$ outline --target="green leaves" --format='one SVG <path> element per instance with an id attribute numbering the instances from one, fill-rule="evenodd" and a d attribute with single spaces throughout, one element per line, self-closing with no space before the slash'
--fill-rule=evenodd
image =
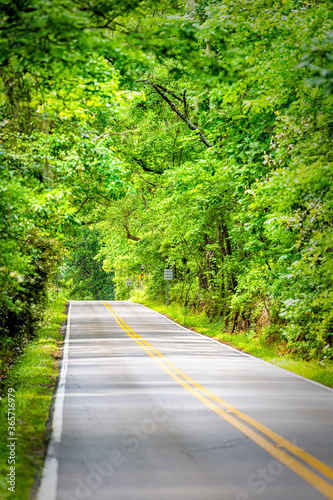
<path id="1" fill-rule="evenodd" d="M 307 53 L 303 54 L 302 59 L 298 67 L 301 68 L 308 68 L 314 75 L 308 80 L 310 84 L 316 86 L 323 85 L 328 95 L 333 93 L 333 30 L 329 30 L 321 41 L 316 38 L 313 38 Z"/>
<path id="2" fill-rule="evenodd" d="M 1 0 L 3 14 L 0 34 L 2 93 L 0 128 L 4 181 L 12 192 L 10 205 L 4 205 L 2 225 L 9 237 L 3 252 L 13 258 L 15 237 L 26 238 L 29 231 L 63 240 L 66 231 L 73 253 L 66 270 L 81 297 L 87 288 L 97 287 L 91 298 L 106 292 L 103 283 L 108 283 L 95 254 L 104 259 L 104 269 L 114 274 L 120 295 L 129 296 L 122 283 L 127 276 L 134 278 L 142 262 L 147 268 L 146 291 L 155 297 L 164 295 L 163 267 L 172 267 L 176 277 L 171 284 L 171 297 L 224 316 L 226 328 L 232 330 L 272 322 L 294 349 L 312 356 L 330 355 L 332 324 L 331 320 L 332 216 L 332 181 L 331 10 L 327 3 L 305 4 L 297 0 L 240 2 L 229 0 L 221 4 L 208 0 L 189 5 L 160 1 L 93 1 L 81 7 L 71 0 L 20 4 Z M 27 252 L 18 244 L 17 267 L 9 270 L 7 278 L 20 288 L 19 280 L 31 273 L 34 244 Z M 71 243 L 71 233 L 82 242 L 80 248 Z M 86 230 L 98 223 L 99 230 Z M 91 280 L 85 266 L 94 272 Z"/>
<path id="3" fill-rule="evenodd" d="M 331 330 L 327 300 L 320 302 L 315 298 L 331 291 L 332 244 L 328 233 L 331 229 L 332 209 L 330 140 L 332 101 L 323 91 L 309 87 L 307 78 L 329 61 L 329 41 L 326 34 L 331 12 L 326 4 L 315 4 L 305 7 L 300 2 L 254 2 L 242 3 L 229 1 L 220 6 L 210 2 L 198 2 L 192 12 L 179 10 L 178 16 L 155 18 L 147 45 L 158 63 L 140 78 L 137 89 L 145 92 L 119 112 L 119 119 L 110 126 L 114 131 L 111 140 L 114 150 L 126 165 L 134 188 L 126 198 L 115 203 L 101 227 L 108 270 L 115 267 L 119 288 L 125 276 L 144 261 L 150 272 L 145 288 L 152 297 L 164 294 L 161 270 L 165 266 L 173 268 L 178 279 L 171 284 L 171 294 L 174 299 L 209 309 L 212 313 L 224 315 L 227 328 L 261 325 L 263 321 L 272 322 L 294 349 L 299 345 L 299 352 L 311 356 L 322 356 L 327 353 Z M 171 105 L 166 104 L 147 82 L 155 82 L 182 113 L 188 112 L 189 118 L 214 145 L 208 150 L 201 145 L 198 132 L 189 130 Z M 311 46 L 315 35 L 320 41 L 310 53 L 299 66 L 305 45 Z M 137 238 L 128 239 L 124 223 Z M 317 69 L 311 66 L 316 58 Z"/>

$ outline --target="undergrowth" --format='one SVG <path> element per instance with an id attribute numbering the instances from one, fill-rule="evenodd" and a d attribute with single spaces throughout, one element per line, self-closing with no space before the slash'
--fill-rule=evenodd
<path id="1" fill-rule="evenodd" d="M 197 312 L 173 302 L 168 306 L 159 302 L 149 300 L 144 298 L 143 293 L 139 299 L 146 306 L 162 314 L 166 315 L 171 319 L 188 328 L 222 342 L 242 351 L 262 359 L 280 367 L 312 380 L 333 388 L 333 368 L 332 363 L 315 360 L 310 361 L 303 359 L 298 355 L 287 349 L 285 343 L 278 339 L 272 339 L 263 331 L 257 331 L 249 329 L 245 331 L 236 331 L 232 334 L 224 329 L 224 321 L 221 319 L 212 319 L 203 312 Z"/>

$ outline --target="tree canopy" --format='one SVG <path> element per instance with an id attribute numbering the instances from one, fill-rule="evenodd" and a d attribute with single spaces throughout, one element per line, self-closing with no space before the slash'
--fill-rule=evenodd
<path id="1" fill-rule="evenodd" d="M 94 0 L 90 2 L 29 0 L 1 0 L 0 51 L 0 158 L 1 178 L 0 221 L 2 237 L 0 243 L 1 330 L 3 342 L 23 344 L 33 335 L 50 287 L 68 286 L 73 298 L 114 298 L 127 299 L 130 293 L 124 279 L 136 279 L 142 263 L 146 268 L 145 294 L 160 300 L 165 295 L 163 268 L 173 268 L 175 277 L 171 284 L 171 299 L 222 318 L 230 332 L 251 326 L 269 337 L 285 339 L 289 348 L 306 356 L 330 359 L 333 353 L 332 133 L 333 55 L 332 3 L 323 1 L 283 0 L 168 1 Z"/>

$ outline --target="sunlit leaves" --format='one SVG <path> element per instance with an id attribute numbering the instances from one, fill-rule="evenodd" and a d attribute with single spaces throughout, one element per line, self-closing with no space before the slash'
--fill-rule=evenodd
<path id="1" fill-rule="evenodd" d="M 114 134 L 112 141 L 115 149 L 129 168 L 136 198 L 131 195 L 116 204 L 102 228 L 108 270 L 115 266 L 119 282 L 142 261 L 148 266 L 150 278 L 144 287 L 154 296 L 164 293 L 161 272 L 163 265 L 174 267 L 178 282 L 171 285 L 171 297 L 226 315 L 226 326 L 261 324 L 261 315 L 273 323 L 292 347 L 309 356 L 330 356 L 331 313 L 328 304 L 331 289 L 332 245 L 330 237 L 332 214 L 331 100 L 321 88 L 312 89 L 309 84 L 312 72 L 318 72 L 327 79 L 311 83 L 329 85 L 330 48 L 327 36 L 331 13 L 327 4 L 294 2 L 255 2 L 199 2 L 174 16 L 166 15 L 154 20 L 148 46 L 156 62 L 148 76 L 172 92 L 174 101 L 180 108 L 185 89 L 189 116 L 215 145 L 207 151 L 199 143 L 197 135 L 186 128 L 150 88 L 145 75 L 136 85 L 145 94 L 132 103 L 127 113 L 121 110 Z M 122 222 L 126 220 L 139 241 L 128 240 Z M 311 55 L 303 56 L 306 45 L 311 47 Z M 160 172 L 158 178 L 151 172 L 155 168 Z M 135 164 L 135 157 L 147 163 Z M 158 33 L 169 38 L 157 40 Z"/>
<path id="2" fill-rule="evenodd" d="M 84 225 L 80 237 L 89 241 L 84 255 L 78 247 L 74 252 L 82 264 L 89 262 L 95 249 L 105 259 L 104 269 L 116 273 L 116 284 L 125 297 L 124 277 L 134 277 L 141 264 L 147 265 L 146 289 L 155 297 L 164 294 L 163 266 L 173 267 L 176 278 L 171 285 L 171 297 L 224 316 L 229 330 L 251 325 L 260 329 L 262 318 L 273 323 L 291 346 L 310 356 L 330 356 L 332 317 L 330 304 L 332 285 L 332 189 L 331 6 L 324 2 L 250 0 L 246 2 L 227 0 L 222 4 L 211 0 L 184 3 L 157 1 L 95 1 L 83 6 L 71 2 L 27 2 L 27 8 L 17 9 L 17 3 L 2 0 L 3 14 L 0 37 L 2 52 L 2 113 L 0 124 L 5 180 L 12 191 L 19 191 L 10 219 L 4 215 L 4 225 L 27 236 L 21 222 L 45 235 L 62 234 L 79 221 Z M 192 128 L 156 90 L 152 82 L 163 86 L 173 103 L 196 125 Z M 100 278 L 100 265 L 95 280 L 76 274 L 76 282 L 95 284 Z M 210 141 L 209 149 L 200 139 L 200 132 Z M 98 222 L 100 232 L 85 230 Z M 22 259 L 22 267 L 29 268 L 31 261 Z"/>

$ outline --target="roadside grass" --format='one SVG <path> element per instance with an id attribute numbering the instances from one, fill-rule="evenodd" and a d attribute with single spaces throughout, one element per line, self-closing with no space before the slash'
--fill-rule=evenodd
<path id="1" fill-rule="evenodd" d="M 168 317 L 181 325 L 245 352 L 309 379 L 333 388 L 333 365 L 328 363 L 324 364 L 318 361 L 307 361 L 302 359 L 287 351 L 284 344 L 268 341 L 265 335 L 261 335 L 252 330 L 248 330 L 244 332 L 236 332 L 233 334 L 225 331 L 222 320 L 213 320 L 204 313 L 197 313 L 176 303 L 172 303 L 168 306 L 155 301 L 145 299 L 144 296 L 140 296 L 140 302 L 152 309 Z"/>
<path id="2" fill-rule="evenodd" d="M 31 493 L 37 474 L 41 473 L 46 445 L 48 441 L 48 432 L 45 425 L 48 420 L 51 402 L 58 372 L 58 362 L 62 340 L 62 336 L 59 330 L 61 323 L 66 319 L 64 312 L 67 299 L 60 297 L 52 302 L 46 313 L 44 323 L 37 336 L 27 347 L 24 352 L 16 361 L 10 372 L 5 384 L 3 398 L 0 403 L 0 434 L 2 438 L 0 444 L 0 499 L 5 500 L 27 500 L 31 497 Z M 15 394 L 15 465 L 15 492 L 8 490 L 10 486 L 9 479 L 10 464 L 8 464 L 9 450 L 7 446 L 9 434 L 8 423 L 8 393 Z"/>

